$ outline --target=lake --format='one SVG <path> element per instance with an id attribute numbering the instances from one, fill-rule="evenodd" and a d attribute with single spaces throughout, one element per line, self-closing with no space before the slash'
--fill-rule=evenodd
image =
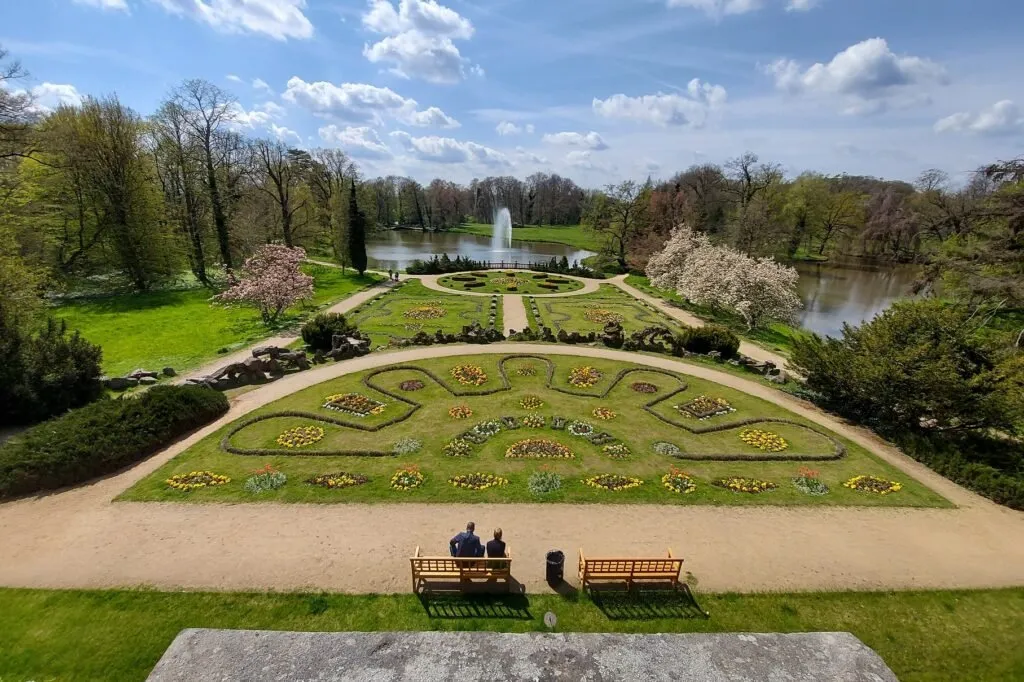
<path id="1" fill-rule="evenodd" d="M 428 260 L 434 255 L 448 254 L 451 259 L 459 255 L 476 260 L 528 263 L 548 261 L 553 257 L 560 258 L 565 255 L 570 262 L 581 261 L 595 253 L 562 244 L 534 242 L 512 241 L 512 248 L 495 252 L 491 250 L 491 237 L 443 232 L 426 232 L 415 230 L 390 230 L 368 235 L 367 248 L 370 267 L 378 269 L 404 269 L 415 260 Z"/>

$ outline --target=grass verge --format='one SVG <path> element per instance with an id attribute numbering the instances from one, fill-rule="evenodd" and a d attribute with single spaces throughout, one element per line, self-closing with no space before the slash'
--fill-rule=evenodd
<path id="1" fill-rule="evenodd" d="M 607 246 L 607 237 L 587 229 L 580 224 L 570 226 L 526 226 L 513 228 L 512 236 L 513 240 L 538 242 L 559 243 L 568 245 L 579 249 L 600 252 Z M 492 235 L 493 226 L 489 224 L 471 223 L 466 223 L 450 232 L 488 236 Z"/>

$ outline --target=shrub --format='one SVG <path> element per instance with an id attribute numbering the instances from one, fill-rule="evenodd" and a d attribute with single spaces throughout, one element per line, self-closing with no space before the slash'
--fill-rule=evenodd
<path id="1" fill-rule="evenodd" d="M 719 325 L 706 325 L 702 327 L 688 328 L 681 333 L 678 340 L 684 349 L 692 353 L 705 355 L 713 351 L 720 353 L 723 359 L 730 359 L 736 356 L 739 350 L 740 341 L 737 335 L 727 328 Z"/>
<path id="2" fill-rule="evenodd" d="M 550 493 L 560 489 L 562 485 L 562 477 L 558 474 L 554 472 L 546 470 L 533 472 L 529 477 L 528 482 L 528 488 L 531 493 L 537 495 L 541 495 Z"/>
<path id="3" fill-rule="evenodd" d="M 337 334 L 353 334 L 358 330 L 355 326 L 347 322 L 344 315 L 335 313 L 321 313 L 305 323 L 301 330 L 301 335 L 305 343 L 314 350 L 329 351 L 333 349 L 333 337 Z"/>
<path id="4" fill-rule="evenodd" d="M 0 498 L 26 494 L 76 484 L 114 471 L 145 458 L 186 433 L 210 422 L 227 412 L 229 405 L 225 395 L 208 388 L 191 386 L 157 386 L 136 398 L 101 400 L 32 428 L 0 447 Z"/>
<path id="5" fill-rule="evenodd" d="M 393 446 L 392 450 L 394 454 L 400 456 L 413 454 L 421 450 L 423 442 L 415 438 L 405 437 L 396 442 Z"/>
<path id="6" fill-rule="evenodd" d="M 285 485 L 287 481 L 287 477 L 284 473 L 274 469 L 270 464 L 262 469 L 255 471 L 253 476 L 247 479 L 244 485 L 244 490 L 252 494 L 259 494 L 279 489 Z"/>

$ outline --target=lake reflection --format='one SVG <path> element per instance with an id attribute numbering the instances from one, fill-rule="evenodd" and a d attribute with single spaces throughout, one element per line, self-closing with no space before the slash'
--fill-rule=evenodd
<path id="1" fill-rule="evenodd" d="M 801 326 L 822 335 L 840 336 L 844 321 L 854 325 L 870 320 L 890 306 L 897 299 L 910 296 L 912 287 L 918 273 L 916 268 L 909 266 L 893 266 L 879 267 L 859 264 L 839 263 L 799 263 L 794 266 L 800 274 L 798 289 L 805 307 L 798 313 Z"/>
<path id="2" fill-rule="evenodd" d="M 595 253 L 562 244 L 513 241 L 511 250 L 492 251 L 490 237 L 442 232 L 437 233 L 408 230 L 381 231 L 368 236 L 367 249 L 370 267 L 378 269 L 404 269 L 415 260 L 428 260 L 434 255 L 448 254 L 451 259 L 459 255 L 477 260 L 528 263 L 548 261 L 553 257 L 567 257 L 570 262 L 581 261 Z"/>

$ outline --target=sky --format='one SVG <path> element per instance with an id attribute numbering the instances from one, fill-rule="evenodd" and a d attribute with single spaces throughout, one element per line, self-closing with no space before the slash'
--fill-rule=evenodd
<path id="1" fill-rule="evenodd" d="M 624 179 L 667 178 L 695 163 L 723 162 L 748 150 L 782 166 L 791 177 L 805 171 L 860 174 L 912 181 L 925 169 L 938 168 L 960 179 L 985 162 L 1024 155 L 1024 41 L 1024 2 L 1017 0 L 349 0 L 0 0 L 0 44 L 31 73 L 18 87 L 32 91 L 41 110 L 113 93 L 144 116 L 152 113 L 167 94 L 186 78 L 203 78 L 226 89 L 238 99 L 234 125 L 250 135 L 276 137 L 295 147 L 340 147 L 353 156 L 366 176 L 393 174 L 467 182 L 474 177 L 560 172 L 591 188 Z"/>

